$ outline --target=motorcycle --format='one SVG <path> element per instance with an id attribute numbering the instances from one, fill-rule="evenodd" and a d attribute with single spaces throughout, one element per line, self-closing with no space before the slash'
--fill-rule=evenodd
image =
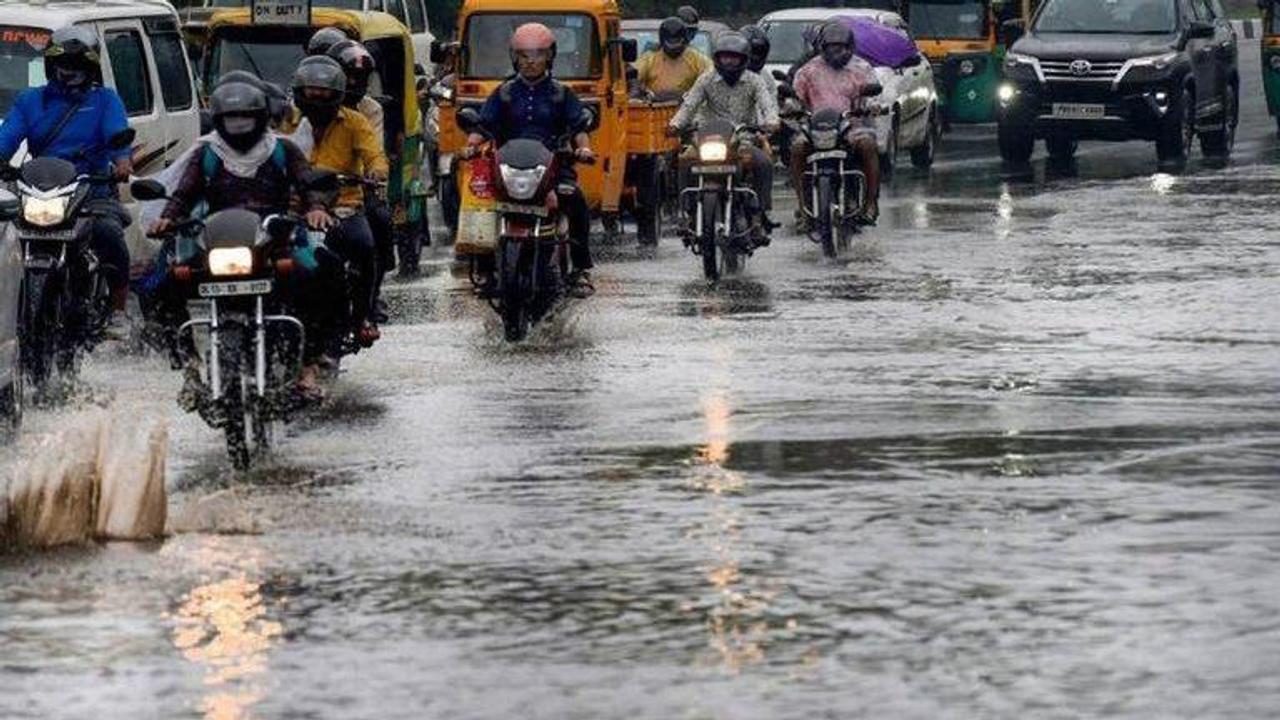
<path id="1" fill-rule="evenodd" d="M 187 410 L 196 411 L 211 428 L 223 430 L 229 455 L 238 470 L 250 466 L 251 444 L 255 455 L 270 449 L 277 424 L 287 422 L 303 403 L 294 390 L 302 368 L 305 327 L 292 311 L 287 296 L 290 276 L 297 270 L 291 250 L 297 232 L 305 226 L 303 219 L 290 215 L 271 215 L 264 218 L 250 211 L 234 207 L 211 214 L 208 218 L 183 220 L 158 237 L 165 241 L 169 279 L 188 302 L 190 317 L 178 328 L 176 341 L 185 351 L 174 355 L 174 369 L 187 368 L 189 382 L 178 402 Z M 137 180 L 130 185 L 135 199 L 144 200 L 167 200 L 164 187 L 154 180 Z"/>
<path id="2" fill-rule="evenodd" d="M 497 287 L 488 301 L 503 321 L 505 338 L 510 342 L 519 342 L 526 337 L 531 326 L 545 317 L 565 293 L 569 259 L 569 219 L 560 211 L 557 181 L 558 171 L 564 164 L 576 161 L 569 134 L 561 138 L 554 153 L 538 140 L 514 139 L 484 155 L 490 170 L 478 179 L 473 178 L 471 189 L 478 198 L 494 200 L 498 221 L 498 243 L 495 255 Z M 493 138 L 481 125 L 478 113 L 470 108 L 458 112 L 459 125 L 466 130 Z M 594 124 L 594 117 L 588 110 L 581 126 L 589 128 Z M 475 274 L 473 265 L 472 282 L 479 287 L 481 283 Z"/>
<path id="3" fill-rule="evenodd" d="M 736 126 L 725 120 L 715 119 L 707 122 L 692 135 L 697 157 L 689 169 L 697 184 L 681 190 L 681 202 L 691 220 L 683 230 L 682 239 L 685 245 L 702 259 L 704 275 L 711 283 L 719 280 L 722 274 L 733 275 L 740 273 L 745 260 L 759 246 L 750 222 L 752 214 L 761 212 L 761 200 L 752 188 L 741 184 L 741 168 L 738 160 L 739 150 L 744 144 L 755 144 L 761 132 L 759 128 L 745 125 Z M 691 211 L 686 196 L 693 197 Z"/>
<path id="4" fill-rule="evenodd" d="M 850 236 L 859 232 L 862 226 L 873 224 L 875 220 L 867 217 L 868 187 L 866 175 L 859 169 L 847 167 L 853 153 L 847 142 L 853 119 L 879 114 L 880 108 L 863 108 L 842 113 L 836 110 L 825 109 L 812 114 L 805 113 L 784 121 L 794 134 L 805 137 L 811 149 L 803 179 L 803 187 L 797 188 L 810 239 L 820 244 L 826 257 L 834 257 L 848 248 Z M 870 84 L 863 88 L 862 97 L 867 98 L 879 95 L 883 89 L 877 84 Z"/>
<path id="5" fill-rule="evenodd" d="M 118 183 L 112 175 L 79 174 L 75 162 L 53 157 L 32 158 L 18 168 L 7 165 L 0 167 L 0 179 L 14 182 L 21 209 L 14 223 L 23 254 L 24 270 L 19 318 L 20 358 L 23 367 L 38 397 L 47 397 L 55 370 L 65 382 L 75 381 L 82 353 L 91 351 L 101 339 L 113 307 L 104 266 L 91 247 L 93 219 L 101 213 L 115 213 L 116 209 L 102 207 L 90 197 L 95 188 Z M 105 148 L 115 150 L 130 147 L 136 135 L 134 129 L 126 129 L 107 140 Z M 99 147 L 80 150 L 77 160 L 103 149 Z"/>

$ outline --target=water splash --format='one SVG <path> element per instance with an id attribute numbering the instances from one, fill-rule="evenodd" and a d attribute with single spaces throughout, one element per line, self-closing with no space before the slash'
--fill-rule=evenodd
<path id="1" fill-rule="evenodd" d="M 149 426 L 116 414 L 95 410 L 74 414 L 55 431 L 38 438 L 15 464 L 0 506 L 0 547 L 26 547 L 45 548 L 95 540 L 143 540 L 163 536 L 167 517 L 165 462 L 168 444 L 168 427 L 162 422 Z"/>

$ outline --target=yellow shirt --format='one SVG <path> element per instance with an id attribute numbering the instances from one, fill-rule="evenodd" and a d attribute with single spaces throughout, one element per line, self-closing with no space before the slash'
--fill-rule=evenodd
<path id="1" fill-rule="evenodd" d="M 389 164 L 383 148 L 383 137 L 377 136 L 366 118 L 357 111 L 342 107 L 337 117 L 325 130 L 323 135 L 316 137 L 316 142 L 309 158 L 313 166 L 334 171 L 339 173 L 365 177 L 372 173 L 377 173 L 385 177 L 389 172 Z M 361 207 L 363 203 L 363 190 L 358 187 L 343 188 L 338 203 L 339 207 Z"/>
<path id="2" fill-rule="evenodd" d="M 672 59 L 661 50 L 651 51 L 642 56 L 636 63 L 639 81 L 644 88 L 655 94 L 686 93 L 703 73 L 713 68 L 713 63 L 708 57 L 692 47 L 686 49 L 678 58 Z"/>

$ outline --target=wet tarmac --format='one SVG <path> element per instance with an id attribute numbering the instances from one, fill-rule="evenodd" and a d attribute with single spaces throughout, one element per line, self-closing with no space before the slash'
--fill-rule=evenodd
<path id="1" fill-rule="evenodd" d="M 598 292 L 519 348 L 504 345 L 494 317 L 448 273 L 448 249 L 434 250 L 428 278 L 387 289 L 397 319 L 376 349 L 351 361 L 330 407 L 291 429 L 272 461 L 244 477 L 231 474 L 218 437 L 172 405 L 179 379 L 158 359 L 103 353 L 87 369 L 99 402 L 132 419 L 169 423 L 169 538 L 159 543 L 95 545 L 0 557 L 0 718 L 606 718 L 1269 717 L 1280 707 L 1280 368 L 1280 143 L 1260 101 L 1254 50 L 1237 153 L 1226 168 L 1194 160 L 1184 175 L 1158 174 L 1150 145 L 1085 145 L 1075 168 L 1006 173 L 996 158 L 992 128 L 958 128 L 929 176 L 902 165 L 886 194 L 882 223 L 836 263 L 795 235 L 782 236 L 749 263 L 747 276 L 708 290 L 695 259 L 669 238 L 651 255 L 629 243 L 599 248 Z M 67 413 L 34 414 L 20 456 Z"/>

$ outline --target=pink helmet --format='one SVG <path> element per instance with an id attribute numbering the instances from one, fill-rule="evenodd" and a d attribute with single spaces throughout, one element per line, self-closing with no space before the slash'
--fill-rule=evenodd
<path id="1" fill-rule="evenodd" d="M 549 61 L 554 61 L 556 53 L 556 37 L 548 27 L 540 23 L 527 23 L 518 27 L 513 34 L 510 43 L 510 50 L 513 63 L 516 61 L 516 52 L 546 50 L 550 55 Z"/>

